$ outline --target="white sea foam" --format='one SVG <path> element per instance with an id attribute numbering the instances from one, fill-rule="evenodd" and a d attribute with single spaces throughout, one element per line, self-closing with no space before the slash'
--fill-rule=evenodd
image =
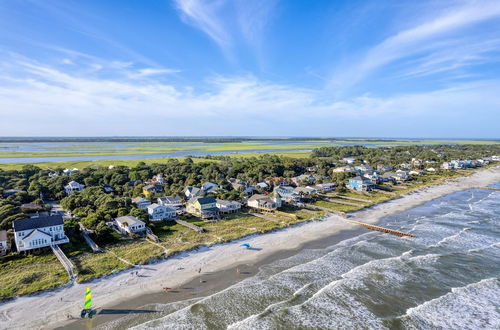
<path id="1" fill-rule="evenodd" d="M 427 301 L 415 307 L 408 309 L 405 315 L 401 318 L 405 327 L 453 329 L 496 329 L 500 328 L 500 313 L 498 309 L 498 297 L 500 297 L 500 287 L 498 278 L 488 278 L 466 286 L 452 289 L 449 293 L 435 299 Z"/>

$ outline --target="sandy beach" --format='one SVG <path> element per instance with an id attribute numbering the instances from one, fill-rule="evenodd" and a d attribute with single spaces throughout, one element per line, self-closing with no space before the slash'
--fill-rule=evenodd
<path id="1" fill-rule="evenodd" d="M 338 215 L 329 215 L 320 221 L 313 221 L 262 235 L 256 235 L 228 243 L 219 244 L 184 253 L 155 264 L 138 267 L 82 284 L 72 283 L 58 289 L 44 292 L 35 295 L 16 298 L 0 305 L 0 321 L 3 328 L 16 329 L 37 328 L 42 329 L 51 328 L 69 321 L 69 318 L 78 316 L 82 306 L 84 292 L 86 287 L 91 287 L 94 297 L 93 302 L 96 307 L 110 307 L 144 294 L 158 294 L 164 286 L 174 288 L 190 281 L 199 276 L 198 270 L 201 268 L 203 272 L 216 272 L 243 264 L 256 263 L 279 251 L 296 249 L 306 243 L 334 235 L 347 230 L 357 229 L 358 227 L 343 221 Z M 480 170 L 470 176 L 449 180 L 442 184 L 422 189 L 394 200 L 379 204 L 364 210 L 351 214 L 352 219 L 368 223 L 375 223 L 385 216 L 399 213 L 431 200 L 460 190 L 464 190 L 476 186 L 486 186 L 500 181 L 500 166 Z M 245 249 L 240 246 L 242 242 L 247 242 L 257 249 Z M 141 276 L 134 276 L 135 271 Z"/>

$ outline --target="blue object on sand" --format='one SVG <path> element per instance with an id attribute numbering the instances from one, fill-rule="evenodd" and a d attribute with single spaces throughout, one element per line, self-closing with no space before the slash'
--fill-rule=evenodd
<path id="1" fill-rule="evenodd" d="M 241 244 L 240 246 L 250 248 L 250 244 L 248 243 L 243 243 L 245 244 Z"/>

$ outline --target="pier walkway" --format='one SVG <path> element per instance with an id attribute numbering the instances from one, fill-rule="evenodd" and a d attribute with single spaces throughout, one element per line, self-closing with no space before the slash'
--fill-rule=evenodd
<path id="1" fill-rule="evenodd" d="M 177 219 L 178 220 L 175 220 L 176 223 L 184 226 L 191 229 L 196 231 L 199 233 L 204 233 L 205 231 L 205 229 L 201 227 L 195 225 L 185 221 Z"/>
<path id="2" fill-rule="evenodd" d="M 500 191 L 500 188 L 491 187 L 475 186 L 471 188 L 474 189 L 483 189 L 496 191 Z"/>
<path id="3" fill-rule="evenodd" d="M 82 223 L 79 222 L 81 233 L 85 241 L 90 247 L 94 252 L 102 252 L 101 248 L 90 238 L 89 233 L 91 231 L 89 231 L 84 227 Z"/>
<path id="4" fill-rule="evenodd" d="M 70 280 L 72 280 L 77 277 L 74 271 L 75 267 L 74 266 L 71 262 L 66 256 L 63 252 L 58 245 L 51 245 L 52 250 L 56 256 L 68 273 Z"/>
<path id="5" fill-rule="evenodd" d="M 350 223 L 356 224 L 371 230 L 379 231 L 385 233 L 391 234 L 393 235 L 402 237 L 403 236 L 410 237 L 414 237 L 414 234 L 386 228 L 365 223 L 353 220 L 349 220 L 344 218 L 343 220 Z"/>

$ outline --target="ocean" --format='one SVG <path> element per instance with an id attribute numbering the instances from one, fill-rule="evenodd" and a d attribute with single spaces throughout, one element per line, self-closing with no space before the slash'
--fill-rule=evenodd
<path id="1" fill-rule="evenodd" d="M 500 192 L 484 190 L 468 190 L 451 194 L 424 204 L 408 211 L 385 217 L 379 225 L 416 234 L 415 238 L 402 238 L 377 232 L 368 232 L 322 249 L 304 249 L 292 256 L 261 266 L 257 274 L 209 296 L 165 304 L 157 303 L 141 307 L 156 312 L 148 314 L 128 315 L 97 327 L 103 329 L 111 329 L 131 327 L 135 329 L 435 329 L 500 329 Z"/>

